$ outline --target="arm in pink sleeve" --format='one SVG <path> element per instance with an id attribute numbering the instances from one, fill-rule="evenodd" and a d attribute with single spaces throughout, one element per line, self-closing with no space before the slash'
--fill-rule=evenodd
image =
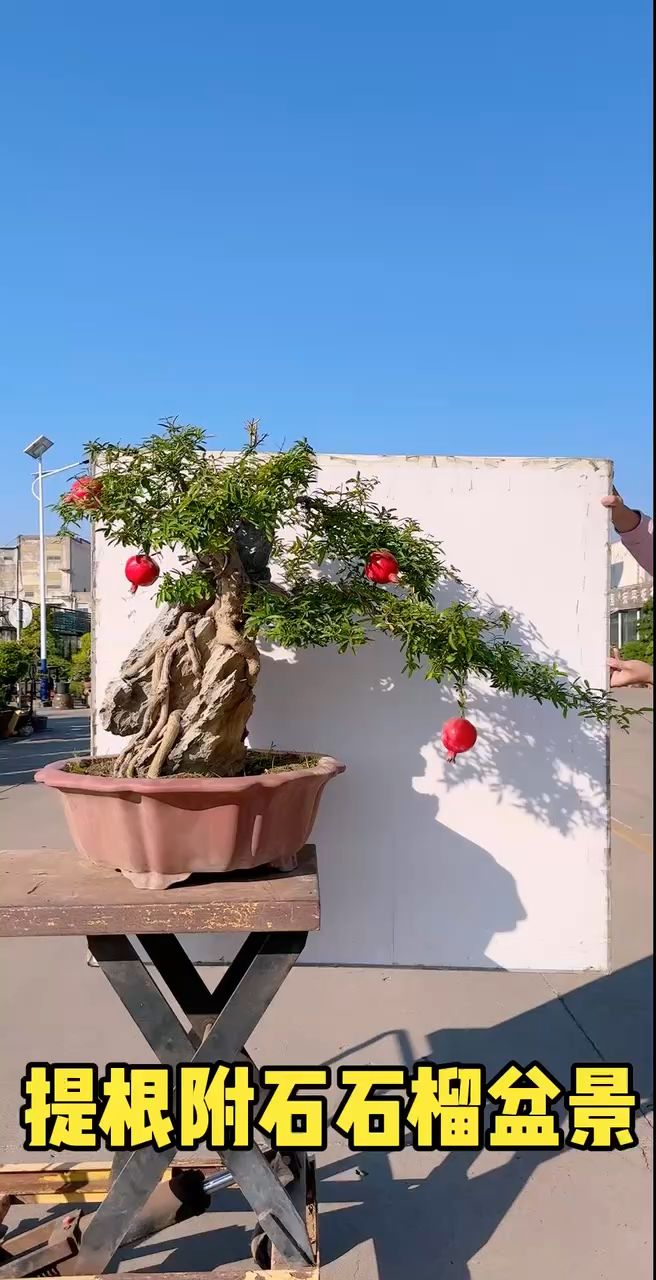
<path id="1" fill-rule="evenodd" d="M 643 514 L 637 527 L 630 532 L 621 535 L 621 541 L 637 562 L 646 572 L 653 576 L 653 519 Z"/>

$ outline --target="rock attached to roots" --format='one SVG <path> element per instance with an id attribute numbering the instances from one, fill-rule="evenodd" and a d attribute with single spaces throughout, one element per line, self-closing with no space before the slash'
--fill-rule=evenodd
<path id="1" fill-rule="evenodd" d="M 140 729 L 148 697 L 152 661 L 146 661 L 154 648 L 174 631 L 180 613 L 180 609 L 163 609 L 142 635 L 120 668 L 118 677 L 107 686 L 99 711 L 99 719 L 103 728 L 108 732 L 121 737 L 132 736 Z M 129 672 L 138 670 L 142 664 L 147 680 L 130 677 Z"/>
<path id="2" fill-rule="evenodd" d="M 170 609 L 148 628 L 122 666 L 117 680 L 108 687 L 99 715 L 104 729 L 120 736 L 134 735 L 134 739 L 117 759 L 116 773 L 123 776 L 161 776 L 180 772 L 232 776 L 244 768 L 246 728 L 254 706 L 254 686 L 259 666 L 256 647 L 236 631 L 229 618 L 228 601 L 224 596 L 200 613 L 196 610 Z"/>

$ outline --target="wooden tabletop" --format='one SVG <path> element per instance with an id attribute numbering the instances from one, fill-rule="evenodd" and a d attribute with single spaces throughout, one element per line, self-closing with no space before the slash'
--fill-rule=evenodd
<path id="1" fill-rule="evenodd" d="M 315 847 L 308 844 L 299 854 L 298 867 L 294 872 L 281 873 L 267 867 L 228 877 L 195 876 L 187 882 L 162 890 L 139 890 L 119 872 L 91 865 L 75 853 L 44 850 L 32 852 L 0 850 L 0 937 L 21 936 L 171 933 L 278 931 L 316 931 L 320 923 L 319 891 Z"/>

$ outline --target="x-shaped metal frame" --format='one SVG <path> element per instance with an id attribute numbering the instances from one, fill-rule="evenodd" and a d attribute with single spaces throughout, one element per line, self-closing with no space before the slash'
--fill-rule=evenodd
<path id="1" fill-rule="evenodd" d="M 191 1023 L 192 1031 L 187 1032 L 126 935 L 88 936 L 88 948 L 162 1065 L 228 1063 L 250 1061 L 243 1048 L 302 951 L 308 936 L 306 932 L 251 933 L 213 991 L 208 990 L 177 938 L 173 934 L 140 935 L 138 939 L 172 995 Z M 148 1147 L 115 1155 L 110 1188 L 84 1235 L 75 1270 L 78 1275 L 103 1273 L 173 1158 L 174 1148 L 163 1151 Z M 314 1261 L 305 1221 L 258 1146 L 248 1151 L 225 1150 L 220 1154 L 276 1251 L 292 1266 L 309 1266 Z"/>

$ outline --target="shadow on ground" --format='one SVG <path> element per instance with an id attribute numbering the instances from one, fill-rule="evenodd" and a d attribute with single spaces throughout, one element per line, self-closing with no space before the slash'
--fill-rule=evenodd
<path id="1" fill-rule="evenodd" d="M 374 1239 L 380 1280 L 397 1280 L 407 1267 L 410 1241 L 413 1280 L 433 1280 L 442 1266 L 453 1280 L 470 1280 L 469 1263 L 495 1232 L 539 1164 L 562 1157 L 560 1152 L 514 1152 L 507 1162 L 471 1178 L 471 1167 L 478 1153 L 454 1152 L 447 1154 L 440 1165 L 421 1181 L 391 1179 L 388 1157 L 363 1153 L 323 1170 L 320 1191 L 321 1204 L 338 1204 L 344 1190 L 353 1192 L 353 1184 L 338 1185 L 329 1180 L 355 1164 L 371 1176 L 357 1186 L 362 1204 L 322 1218 L 323 1258 L 340 1256 L 364 1239 Z M 634 1070 L 634 1086 L 640 1094 L 643 1114 L 653 1113 L 653 1070 L 651 1025 L 653 966 L 650 957 L 492 1028 L 438 1031 L 431 1037 L 429 1058 L 436 1063 L 484 1063 L 488 1080 L 512 1059 L 525 1066 L 538 1059 L 568 1089 L 572 1060 L 564 1043 L 557 1013 L 561 1001 L 588 1042 L 587 1062 L 632 1063 Z M 412 1051 L 402 1030 L 396 1033 L 405 1064 L 412 1066 Z M 575 1153 L 582 1159 L 596 1158 L 585 1153 Z"/>
<path id="2" fill-rule="evenodd" d="M 411 1271 L 413 1280 L 433 1280 L 439 1275 L 471 1280 L 469 1263 L 489 1241 L 536 1170 L 546 1162 L 567 1158 L 596 1161 L 594 1153 L 560 1151 L 511 1153 L 503 1162 L 471 1175 L 479 1152 L 449 1152 L 423 1177 L 420 1157 L 408 1152 L 416 1167 L 411 1176 L 400 1176 L 385 1153 L 350 1152 L 320 1167 L 318 1197 L 324 1212 L 321 1217 L 322 1264 L 333 1262 L 366 1241 L 374 1241 L 379 1280 L 399 1280 Z M 525 1066 L 537 1059 L 568 1089 L 572 1062 L 580 1054 L 582 1037 L 588 1046 L 583 1062 L 632 1063 L 644 1115 L 652 1112 L 652 1045 L 651 1041 L 652 959 L 646 959 L 490 1028 L 439 1030 L 429 1037 L 429 1059 L 437 1063 L 484 1064 L 488 1080 L 512 1059 Z M 166 1273 L 212 1268 L 248 1253 L 248 1228 L 234 1226 L 234 1213 L 249 1208 L 234 1191 L 226 1208 L 232 1220 L 223 1229 L 145 1244 L 120 1256 L 123 1264 L 151 1269 L 153 1249 L 162 1250 L 157 1266 Z M 331 1063 L 361 1058 L 379 1041 L 394 1042 L 397 1051 L 388 1058 L 413 1066 L 413 1052 L 405 1029 L 393 1029 L 369 1041 L 353 1045 Z M 594 1221 L 581 1220 L 581 1232 L 593 1233 Z M 213 1208 L 223 1209 L 220 1195 L 216 1197 Z M 620 1152 L 602 1158 L 623 1160 Z M 563 1009 L 569 1015 L 563 1032 Z"/>
<path id="3" fill-rule="evenodd" d="M 63 716 L 49 716 L 47 731 L 24 738 L 18 737 L 0 740 L 0 800 L 9 789 L 33 782 L 34 773 L 46 764 L 72 756 L 89 754 L 90 748 L 90 719 L 88 713 L 72 714 Z"/>

